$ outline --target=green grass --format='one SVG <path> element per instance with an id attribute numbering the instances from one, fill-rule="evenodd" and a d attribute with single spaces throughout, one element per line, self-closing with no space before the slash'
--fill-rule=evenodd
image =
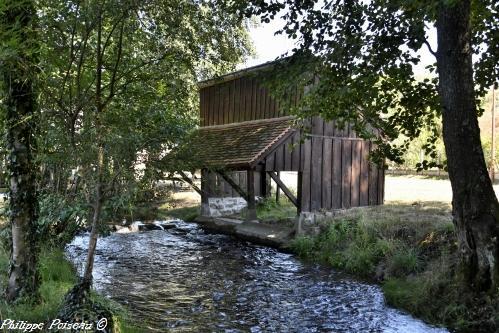
<path id="1" fill-rule="evenodd" d="M 276 201 L 274 196 L 265 198 L 261 202 L 257 204 L 257 218 L 262 221 L 270 220 L 271 221 L 277 221 L 296 217 L 297 212 L 296 208 L 290 200 L 283 194 L 282 194 L 278 203 Z"/>
<path id="2" fill-rule="evenodd" d="M 39 270 L 41 281 L 40 290 L 40 302 L 33 305 L 31 300 L 21 300 L 14 305 L 7 304 L 2 300 L 0 304 L 0 316 L 2 320 L 7 318 L 30 321 L 31 322 L 41 322 L 55 317 L 66 292 L 75 284 L 77 280 L 73 266 L 64 258 L 64 253 L 59 249 L 43 249 L 40 255 Z M 0 282 L 0 289 L 5 290 L 7 279 L 7 272 L 9 261 L 9 257 L 7 251 L 1 246 L 0 261 L 0 269 L 1 275 Z"/>
<path id="3" fill-rule="evenodd" d="M 168 208 L 161 207 L 158 212 L 158 218 L 162 219 L 171 218 L 181 219 L 182 220 L 188 222 L 194 221 L 195 218 L 199 216 L 200 212 L 200 205 L 197 206 L 185 207 L 168 209 Z"/>
<path id="4" fill-rule="evenodd" d="M 320 235 L 314 237 L 304 236 L 295 239 L 291 245 L 295 253 L 307 260 L 322 262 L 357 276 L 380 282 L 388 303 L 405 310 L 432 323 L 445 325 L 463 332 L 480 332 L 499 328 L 499 295 L 472 295 L 469 291 L 461 289 L 454 273 L 457 261 L 457 248 L 448 204 L 430 203 L 410 205 L 397 203 L 383 206 L 349 210 L 344 214 L 322 223 Z"/>

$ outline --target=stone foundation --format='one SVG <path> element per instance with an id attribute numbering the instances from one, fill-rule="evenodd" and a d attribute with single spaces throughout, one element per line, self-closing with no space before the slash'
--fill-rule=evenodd
<path id="1" fill-rule="evenodd" d="M 202 204 L 201 211 L 201 216 L 217 217 L 235 214 L 240 212 L 247 207 L 247 202 L 241 197 L 227 197 L 221 198 L 213 197 L 208 199 L 208 204 Z"/>

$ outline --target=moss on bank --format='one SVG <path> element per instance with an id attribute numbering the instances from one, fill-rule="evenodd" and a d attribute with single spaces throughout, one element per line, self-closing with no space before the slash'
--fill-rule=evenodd
<path id="1" fill-rule="evenodd" d="M 360 277 L 375 280 L 381 283 L 387 302 L 392 305 L 405 310 L 432 323 L 449 327 L 462 332 L 494 332 L 499 330 L 499 295 L 476 295 L 462 289 L 455 278 L 454 269 L 457 262 L 457 249 L 449 206 L 441 203 L 417 203 L 412 205 L 396 204 L 358 209 L 352 209 L 344 214 L 322 224 L 320 235 L 313 237 L 299 237 L 292 242 L 292 249 L 303 258 L 320 261 Z"/>

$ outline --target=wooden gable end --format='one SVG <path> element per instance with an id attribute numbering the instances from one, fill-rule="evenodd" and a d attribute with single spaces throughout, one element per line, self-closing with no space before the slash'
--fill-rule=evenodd
<path id="1" fill-rule="evenodd" d="M 265 87 L 257 76 L 251 75 L 247 75 L 200 88 L 200 126 L 207 126 L 220 125 L 255 120 L 276 118 L 289 115 L 283 109 L 279 107 L 279 102 L 273 98 L 268 88 Z M 291 105 L 295 105 L 302 95 L 298 92 L 290 97 Z"/>

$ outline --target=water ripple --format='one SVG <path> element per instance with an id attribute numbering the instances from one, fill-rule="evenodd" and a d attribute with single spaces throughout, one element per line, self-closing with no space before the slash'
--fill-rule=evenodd
<path id="1" fill-rule="evenodd" d="M 307 333 L 324 332 L 347 333 L 368 332 L 393 333 L 397 332 L 418 333 L 443 333 L 447 330 L 432 327 L 401 312 L 386 306 L 380 287 L 354 281 L 329 269 L 300 262 L 294 256 L 269 248 L 249 244 L 222 235 L 206 234 L 195 225 L 174 221 L 176 227 L 144 232 L 115 234 L 99 240 L 94 271 L 94 287 L 103 294 L 127 306 L 135 320 L 143 323 L 144 330 L 163 332 L 292 332 Z M 88 234 L 76 237 L 67 248 L 67 255 L 78 267 L 82 267 L 88 242 Z"/>

